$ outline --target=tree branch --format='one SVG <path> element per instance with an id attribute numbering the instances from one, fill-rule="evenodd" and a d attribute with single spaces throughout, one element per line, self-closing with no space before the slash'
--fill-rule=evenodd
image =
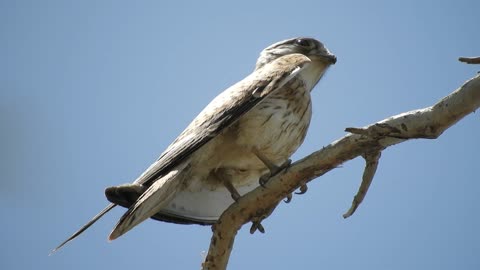
<path id="1" fill-rule="evenodd" d="M 347 218 L 354 214 L 354 213 L 363 200 L 366 194 L 375 174 L 376 170 L 378 166 L 378 162 L 381 156 L 381 151 L 374 151 L 369 153 L 365 153 L 363 156 L 366 162 L 366 165 L 362 179 L 362 182 L 360 187 L 352 202 L 351 208 L 342 216 L 345 218 Z"/>
<path id="2" fill-rule="evenodd" d="M 294 163 L 287 169 L 271 178 L 267 183 L 265 188 L 260 186 L 242 197 L 222 214 L 216 224 L 212 226 L 213 233 L 208 254 L 202 265 L 203 269 L 225 269 L 233 246 L 235 236 L 242 225 L 274 208 L 283 198 L 308 182 L 324 174 L 345 162 L 363 155 L 367 163 L 362 184 L 352 204 L 352 208 L 344 215 L 349 216 L 353 213 L 363 199 L 373 178 L 380 157 L 380 153 L 383 149 L 410 139 L 424 138 L 434 139 L 465 116 L 476 110 L 480 105 L 480 74 L 464 83 L 461 87 L 432 106 L 426 108 L 403 113 L 383 120 L 363 128 L 347 128 L 351 133 L 323 148 Z"/>
<path id="3" fill-rule="evenodd" d="M 480 57 L 459 57 L 458 61 L 463 62 L 469 64 L 480 64 Z"/>

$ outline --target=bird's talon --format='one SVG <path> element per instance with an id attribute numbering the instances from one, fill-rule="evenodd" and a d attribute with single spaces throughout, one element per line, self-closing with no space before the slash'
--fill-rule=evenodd
<path id="1" fill-rule="evenodd" d="M 307 185 L 306 184 L 302 184 L 304 185 L 300 186 L 300 192 L 295 192 L 295 194 L 301 195 L 306 193 L 308 189 Z"/>
<path id="2" fill-rule="evenodd" d="M 258 231 L 263 234 L 264 232 L 265 234 L 265 230 L 262 224 L 260 222 L 257 226 Z"/>
<path id="3" fill-rule="evenodd" d="M 265 184 L 266 186 L 266 184 L 270 178 L 271 177 L 270 174 L 268 174 L 268 173 L 264 175 L 259 178 L 259 182 L 260 186 L 263 186 L 261 187 L 266 188 Z"/>
<path id="4" fill-rule="evenodd" d="M 261 233 L 265 233 L 265 230 L 262 224 L 260 223 L 262 219 L 260 219 L 258 220 L 252 221 L 252 224 L 250 229 L 250 233 L 253 234 L 258 230 Z"/>
<path id="5" fill-rule="evenodd" d="M 286 196 L 286 200 L 283 201 L 286 203 L 290 203 L 292 199 L 292 194 L 291 193 Z"/>
<path id="6" fill-rule="evenodd" d="M 256 223 L 252 221 L 252 224 L 250 230 L 250 234 L 254 234 L 255 230 L 256 231 L 258 227 Z"/>

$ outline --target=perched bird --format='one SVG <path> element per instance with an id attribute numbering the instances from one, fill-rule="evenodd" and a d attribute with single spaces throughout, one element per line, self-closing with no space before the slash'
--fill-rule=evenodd
<path id="1" fill-rule="evenodd" d="M 54 251 L 75 238 L 115 206 L 120 205 L 128 208 L 109 236 L 110 241 L 117 238 L 150 217 L 158 220 L 183 224 L 213 224 L 225 209 L 241 196 L 255 188 L 289 164 L 289 158 L 303 142 L 310 122 L 312 111 L 310 92 L 331 65 L 336 63 L 336 57 L 317 39 L 299 37 L 278 42 L 263 50 L 252 73 L 217 96 L 170 145 L 150 167 L 132 183 L 108 188 L 105 192 L 108 200 L 112 203 L 79 230 L 57 247 Z"/>

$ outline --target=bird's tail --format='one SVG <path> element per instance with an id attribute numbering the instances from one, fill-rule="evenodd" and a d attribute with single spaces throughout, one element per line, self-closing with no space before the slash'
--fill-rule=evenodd
<path id="1" fill-rule="evenodd" d="M 87 223 L 74 233 L 67 239 L 54 249 L 51 251 L 50 256 L 61 248 L 66 244 L 71 241 L 77 237 L 92 225 L 99 219 L 108 212 L 116 206 L 116 204 L 111 203 L 105 208 L 95 216 Z"/>
<path id="2" fill-rule="evenodd" d="M 180 189 L 183 183 L 181 174 L 183 173 L 183 168 L 178 168 L 180 169 L 174 170 L 163 176 L 152 184 L 137 200 L 120 219 L 111 233 L 108 240 L 113 240 L 124 234 L 135 226 L 157 213 L 168 205 Z"/>

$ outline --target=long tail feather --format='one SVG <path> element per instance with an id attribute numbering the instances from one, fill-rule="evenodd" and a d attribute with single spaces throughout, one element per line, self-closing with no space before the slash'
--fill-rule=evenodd
<path id="1" fill-rule="evenodd" d="M 52 255 L 66 244 L 71 241 L 77 237 L 92 225 L 99 219 L 108 212 L 116 206 L 116 204 L 111 203 L 99 213 L 95 216 L 87 223 L 74 233 L 67 239 L 54 249 L 51 251 L 49 255 Z"/>

